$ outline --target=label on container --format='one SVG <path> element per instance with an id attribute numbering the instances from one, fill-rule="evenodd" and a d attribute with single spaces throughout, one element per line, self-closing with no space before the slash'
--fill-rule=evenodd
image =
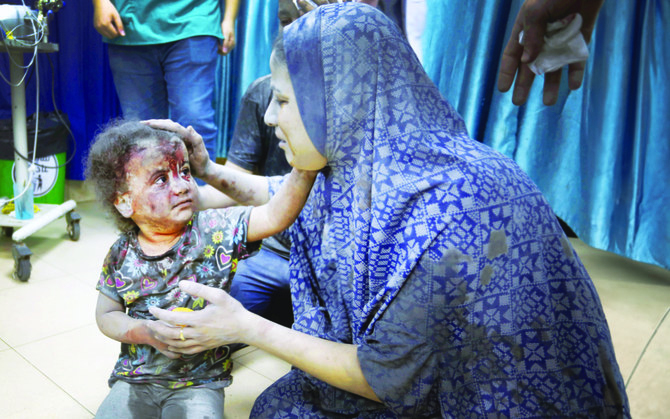
<path id="1" fill-rule="evenodd" d="M 56 155 L 51 155 L 41 158 L 34 159 L 36 164 L 32 180 L 34 191 L 34 197 L 41 197 L 49 193 L 55 185 L 58 177 L 59 169 L 59 164 Z M 16 184 L 15 162 L 12 166 L 12 178 Z"/>

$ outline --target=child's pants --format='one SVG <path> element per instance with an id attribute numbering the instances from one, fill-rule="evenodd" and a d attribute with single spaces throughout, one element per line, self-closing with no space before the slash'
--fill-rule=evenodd
<path id="1" fill-rule="evenodd" d="M 182 419 L 223 418 L 224 402 L 224 388 L 213 389 L 198 387 L 186 387 L 179 389 L 169 389 L 153 384 L 129 384 L 120 380 L 114 383 L 110 392 L 100 406 L 96 415 L 96 419 L 150 418 L 173 419 Z"/>

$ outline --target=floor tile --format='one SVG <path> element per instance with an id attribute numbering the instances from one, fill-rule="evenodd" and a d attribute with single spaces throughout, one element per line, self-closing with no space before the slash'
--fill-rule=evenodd
<path id="1" fill-rule="evenodd" d="M 80 239 L 76 242 L 65 242 L 58 246 L 50 246 L 43 251 L 38 247 L 33 251 L 39 254 L 41 259 L 53 265 L 57 265 L 64 271 L 69 274 L 88 273 L 94 274 L 96 279 L 99 274 L 104 260 L 111 246 L 117 238 L 108 233 L 102 233 L 98 231 L 89 231 L 84 234 L 83 230 Z"/>
<path id="2" fill-rule="evenodd" d="M 274 381 L 281 377 L 290 371 L 291 365 L 284 361 L 271 355 L 264 351 L 258 349 L 242 356 L 234 361 L 239 364 L 241 364 L 273 381 Z"/>
<path id="3" fill-rule="evenodd" d="M 95 308 L 97 293 L 94 288 L 88 288 L 75 279 L 63 277 L 45 281 L 26 282 L 16 287 L 3 290 L 0 294 L 0 338 L 10 346 L 14 347 L 40 339 L 52 336 L 84 326 L 95 323 Z"/>
<path id="4" fill-rule="evenodd" d="M 14 351 L 9 350 L 0 352 L 0 364 L 2 368 L 0 383 L 0 403 L 3 419 L 58 418 L 90 418 L 94 416 L 57 385 L 42 374 Z"/>
<path id="5" fill-rule="evenodd" d="M 121 344 L 103 335 L 95 325 L 90 325 L 81 328 L 60 334 L 15 348 L 15 350 L 46 376 L 74 398 L 90 412 L 94 414 L 109 391 L 107 382 L 118 356 Z M 49 352 L 43 349 L 49 347 Z"/>
<path id="6" fill-rule="evenodd" d="M 670 388 L 670 343 L 670 323 L 665 323 L 650 343 L 635 372 L 628 385 L 627 392 L 631 407 L 632 417 L 637 418 L 667 418 L 670 410 L 670 402 L 668 395 Z M 640 351 L 647 342 L 649 335 L 645 334 L 640 340 Z M 627 372 L 623 380 L 628 379 L 631 372 Z M 636 361 L 639 354 L 635 354 Z"/>
<path id="7" fill-rule="evenodd" d="M 245 347 L 240 349 L 234 352 L 233 353 L 231 357 L 234 361 L 235 360 L 254 351 L 258 350 L 258 349 L 252 346 L 247 346 Z"/>
<path id="8" fill-rule="evenodd" d="M 670 305 L 670 271 L 651 265 L 633 261 L 614 254 L 593 248 L 577 240 L 572 240 L 573 245 L 593 280 L 600 296 L 610 329 L 620 370 L 625 381 L 627 381 L 636 362 L 640 359 L 639 364 L 630 382 L 627 391 L 633 417 L 646 418 L 665 418 L 670 410 L 670 399 L 667 395 L 670 384 L 670 316 L 666 317 L 666 322 L 662 324 L 643 357 L 639 358 L 654 330 Z"/>
<path id="9" fill-rule="evenodd" d="M 96 202 L 87 202 L 79 204 L 78 211 L 81 215 L 81 219 L 80 223 L 82 232 L 85 230 L 93 230 L 101 232 L 116 234 L 116 228 L 112 217 Z"/>
<path id="10" fill-rule="evenodd" d="M 12 253 L 12 246 L 13 242 L 7 238 L 0 238 L 0 290 L 16 287 L 27 282 L 34 282 L 67 275 L 67 272 L 57 266 L 62 262 L 56 262 L 56 266 L 39 256 L 30 245 L 30 242 L 26 241 L 26 245 L 33 254 L 29 259 L 31 268 L 31 272 L 27 281 L 23 281 L 13 278 L 14 268 L 14 261 Z"/>
<path id="11" fill-rule="evenodd" d="M 238 363 L 234 366 L 233 373 L 233 384 L 225 389 L 224 417 L 227 419 L 239 419 L 248 418 L 252 407 L 255 400 L 273 381 L 262 375 Z"/>

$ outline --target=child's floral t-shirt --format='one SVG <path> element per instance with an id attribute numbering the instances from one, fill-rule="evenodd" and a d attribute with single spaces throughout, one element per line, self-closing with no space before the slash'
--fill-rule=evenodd
<path id="1" fill-rule="evenodd" d="M 201 297 L 196 299 L 182 292 L 178 286 L 179 280 L 189 280 L 228 291 L 239 259 L 245 258 L 258 248 L 260 242 L 247 244 L 248 223 L 251 207 L 232 207 L 224 209 L 213 209 L 195 213 L 178 243 L 162 256 L 147 256 L 141 251 L 136 232 L 123 233 L 111 248 L 104 262 L 101 276 L 96 288 L 106 296 L 122 304 L 131 318 L 157 320 L 149 311 L 149 307 L 154 306 L 169 310 L 179 307 L 186 307 L 195 310 L 203 309 L 206 303 Z M 153 383 L 169 388 L 177 388 L 195 385 L 204 385 L 215 388 L 230 385 L 232 365 L 228 345 L 191 355 L 183 355 L 177 359 L 170 359 L 150 345 L 128 344 L 122 343 L 120 354 L 109 381 L 110 386 L 117 380 L 138 383 Z"/>

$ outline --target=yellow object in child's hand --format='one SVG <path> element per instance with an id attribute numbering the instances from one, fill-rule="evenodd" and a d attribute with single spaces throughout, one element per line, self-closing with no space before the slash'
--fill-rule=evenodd
<path id="1" fill-rule="evenodd" d="M 192 312 L 193 310 L 189 308 L 185 307 L 176 307 L 171 310 L 171 311 L 178 312 Z M 176 326 L 182 327 L 182 328 L 187 326 L 185 325 L 181 325 L 177 324 Z"/>

